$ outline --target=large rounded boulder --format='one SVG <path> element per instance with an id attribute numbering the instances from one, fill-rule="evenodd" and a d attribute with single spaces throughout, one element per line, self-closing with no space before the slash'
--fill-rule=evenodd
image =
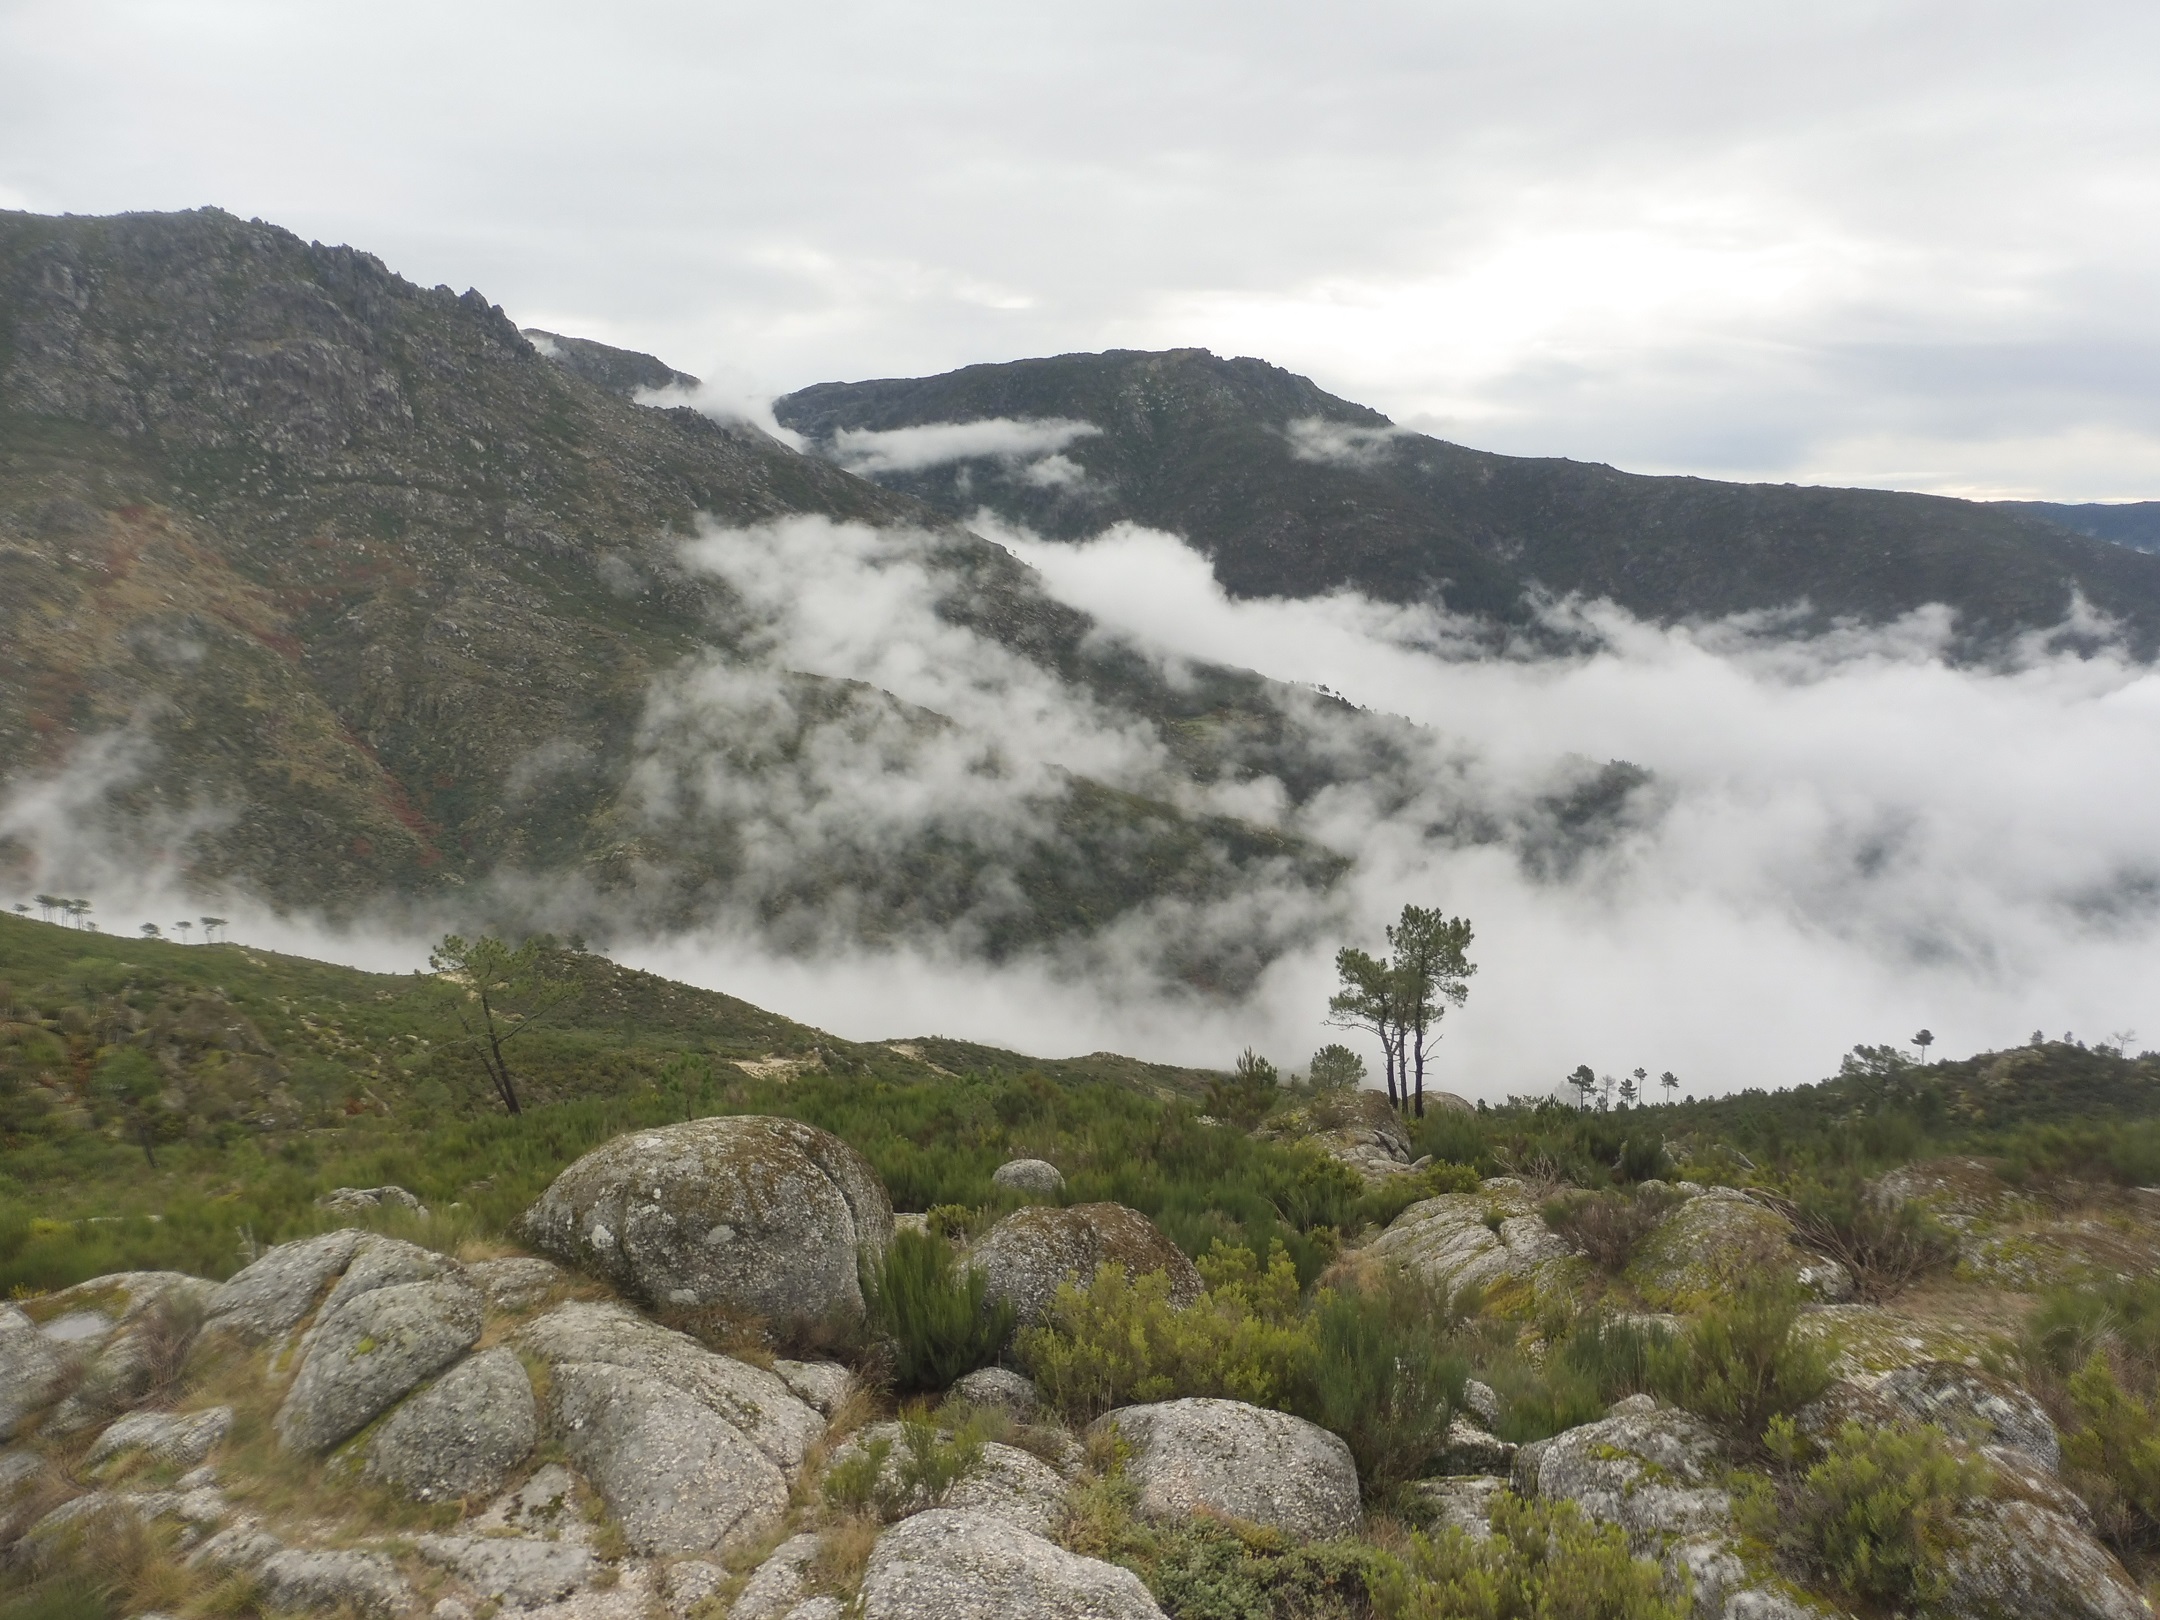
<path id="1" fill-rule="evenodd" d="M 1204 1513 L 1236 1518 L 1302 1537 L 1327 1537 L 1353 1532 L 1360 1518 L 1360 1488 L 1355 1464 L 1347 1445 L 1331 1432 L 1296 1416 L 1226 1399 L 1190 1398 L 1117 1409 L 1098 1420 L 1091 1433 L 1114 1431 L 1130 1449 L 1125 1476 L 1138 1489 L 1138 1510 L 1149 1518 L 1177 1520 Z"/>
<path id="2" fill-rule="evenodd" d="M 1061 1284 L 1069 1280 L 1085 1286 L 1103 1264 L 1115 1264 L 1134 1277 L 1160 1271 L 1168 1275 L 1171 1301 L 1181 1307 L 1192 1304 L 1202 1291 L 1203 1281 L 1190 1259 L 1143 1214 L 1112 1202 L 1056 1208 L 1038 1206 L 1019 1210 L 998 1223 L 970 1251 L 969 1264 L 983 1274 L 990 1299 L 1012 1303 L 1020 1327 L 1040 1322 Z"/>
<path id="3" fill-rule="evenodd" d="M 800 1122 L 768 1116 L 714 1117 L 623 1136 L 587 1154 L 565 1169 L 523 1218 L 526 1239 L 546 1254 L 603 1276 L 621 1292 L 656 1306 L 715 1306 L 775 1320 L 853 1319 L 863 1314 L 862 1268 L 882 1255 L 893 1232 L 893 1212 L 885 1190 L 869 1164 L 837 1136 Z"/>

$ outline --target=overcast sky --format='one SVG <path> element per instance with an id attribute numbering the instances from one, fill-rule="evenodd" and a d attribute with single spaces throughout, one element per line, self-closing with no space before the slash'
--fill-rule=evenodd
<path id="1" fill-rule="evenodd" d="M 1192 344 L 1271 358 L 1414 425 L 1484 447 L 1606 460 L 1632 468 L 2079 499 L 2160 497 L 2160 9 L 2147 0 L 1736 5 L 1577 0 L 1336 4 L 818 4 L 313 3 L 309 0 L 0 0 L 0 205 L 75 213 L 212 204 L 374 250 L 414 280 L 478 286 L 519 319 L 652 349 L 676 365 L 768 390 L 1074 349 Z"/>

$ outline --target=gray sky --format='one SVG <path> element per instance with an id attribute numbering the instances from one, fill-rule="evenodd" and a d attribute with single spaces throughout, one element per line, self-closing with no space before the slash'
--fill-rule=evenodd
<path id="1" fill-rule="evenodd" d="M 76 213 L 214 204 L 373 250 L 414 280 L 479 286 L 519 319 L 656 350 L 673 363 L 757 391 L 1090 347 L 1195 344 L 1274 359 L 1409 423 L 1487 448 L 1607 460 L 1632 468 L 2067 498 L 2160 497 L 2160 8 L 2130 0 L 1730 5 L 1566 0 L 1313 4 L 820 4 L 315 3 L 311 0 L 0 0 L 0 205 Z"/>

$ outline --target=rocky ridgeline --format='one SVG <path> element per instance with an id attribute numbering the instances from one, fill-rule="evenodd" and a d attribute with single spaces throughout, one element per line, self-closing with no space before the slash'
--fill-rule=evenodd
<path id="1" fill-rule="evenodd" d="M 1244 1520 L 1291 1539 L 1354 1536 L 1365 1525 L 1358 1473 L 1343 1439 L 1298 1417 L 1226 1399 L 1179 1399 L 1112 1410 L 1079 1436 L 1044 1416 L 1030 1381 L 1006 1367 L 969 1373 L 952 1394 L 1005 1424 L 956 1477 L 932 1482 L 902 1466 L 913 1440 L 905 1424 L 879 1421 L 845 1365 L 725 1355 L 654 1317 L 680 1311 L 831 1321 L 862 1315 L 861 1267 L 891 1243 L 896 1217 L 871 1167 L 836 1137 L 789 1120 L 726 1117 L 627 1135 L 571 1165 L 527 1215 L 523 1236 L 544 1254 L 459 1261 L 383 1235 L 345 1228 L 271 1248 L 222 1285 L 169 1273 L 121 1273 L 0 1310 L 0 1536 L 13 1569 L 34 1574 L 137 1524 L 168 1534 L 188 1564 L 252 1582 L 259 1608 L 453 1620 L 504 1613 L 558 1620 L 639 1620 L 658 1611 L 743 1620 L 1157 1617 L 1163 1612 L 1135 1573 L 1060 1545 L 1074 1486 L 1114 1453 L 1142 1518 Z M 1725 1442 L 1698 1418 L 1637 1395 L 1595 1422 L 1519 1448 L 1496 1439 L 1500 1397 L 1474 1382 L 1435 1475 L 1413 1489 L 1426 1523 L 1483 1536 L 1502 1493 L 1573 1503 L 1691 1591 L 1695 1620 L 1801 1620 L 1838 1612 L 1768 1570 L 1737 1527 Z M 2057 1474 L 2057 1433 L 2031 1396 L 1962 1362 L 1914 1354 L 1887 1371 L 1848 1355 L 1846 1376 L 1799 1421 L 1820 1434 L 1847 1420 L 1936 1422 L 1995 1467 L 1995 1496 L 1964 1504 L 1943 1615 L 2143 1620 L 2151 1610 Z M 1585 1263 L 1539 1220 L 1526 1184 L 1498 1179 L 1411 1206 L 1367 1251 L 1445 1287 L 1534 1308 Z M 1781 1268 L 1824 1301 L 1809 1320 L 1836 1335 L 1852 1280 L 1800 1247 L 1782 1215 L 1736 1191 L 1679 1184 L 1630 1281 L 1637 1292 L 1683 1313 L 1746 1273 Z M 1192 1265 L 1136 1211 L 1098 1204 L 1023 1208 L 977 1240 L 969 1259 L 1025 1320 L 1061 1282 L 1105 1263 L 1168 1272 L 1181 1303 L 1200 1292 Z M 817 1488 L 847 1471 L 885 1507 L 886 1527 L 852 1557 Z M 1057 1196 L 1053 1167 L 1025 1161 L 1003 1182 Z"/>

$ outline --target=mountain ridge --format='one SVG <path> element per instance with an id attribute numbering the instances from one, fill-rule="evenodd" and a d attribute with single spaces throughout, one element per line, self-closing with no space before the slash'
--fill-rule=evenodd
<path id="1" fill-rule="evenodd" d="M 1024 458 L 986 454 L 858 471 L 961 519 L 983 508 L 1054 540 L 1081 540 L 1119 521 L 1171 530 L 1199 547 L 1233 596 L 1312 596 L 1347 587 L 1390 601 L 1439 600 L 1454 611 L 1521 624 L 1542 595 L 1602 597 L 1657 623 L 1796 609 L 1803 630 L 1846 618 L 1881 624 L 1938 600 L 1956 609 L 1968 652 L 2064 624 L 2079 598 L 2117 620 L 2140 657 L 2160 650 L 2160 562 L 2016 511 L 1941 496 L 1635 475 L 1596 463 L 1496 455 L 1413 433 L 1268 362 L 1183 349 L 1075 354 L 969 367 L 933 377 L 814 385 L 775 401 L 776 419 L 843 464 L 873 436 L 950 422 L 1059 420 L 1090 425 L 1059 450 L 1074 472 L 1046 480 Z"/>

